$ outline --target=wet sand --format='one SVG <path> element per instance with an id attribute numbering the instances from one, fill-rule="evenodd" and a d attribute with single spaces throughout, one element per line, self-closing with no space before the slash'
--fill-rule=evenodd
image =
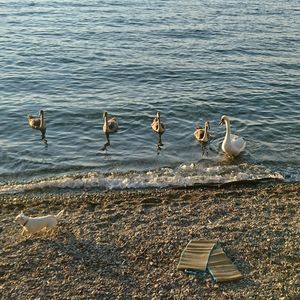
<path id="1" fill-rule="evenodd" d="M 268 183 L 270 184 L 242 185 L 204 188 L 139 190 L 71 193 L 38 193 L 0 196 L 0 299 L 282 299 L 300 299 L 299 215 L 300 184 Z M 225 252 L 243 274 L 243 279 L 235 282 L 215 283 L 208 274 L 203 278 L 187 275 L 176 268 L 182 251 L 190 240 L 203 238 L 218 240 Z M 53 233 L 42 232 L 29 238 L 21 236 L 21 226 L 14 222 L 15 217 L 22 209 L 26 215 L 33 216 L 55 214 L 62 209 L 66 210 Z"/>

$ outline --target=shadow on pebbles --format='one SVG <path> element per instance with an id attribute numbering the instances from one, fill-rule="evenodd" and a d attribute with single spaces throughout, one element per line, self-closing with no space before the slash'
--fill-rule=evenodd
<path id="1" fill-rule="evenodd" d="M 300 184 L 273 184 L 259 186 L 215 188 L 144 190 L 50 194 L 36 194 L 4 195 L 0 196 L 1 217 L 0 228 L 0 294 L 3 299 L 259 299 L 300 299 L 299 258 L 299 204 Z M 216 284 L 208 274 L 203 278 L 186 275 L 176 269 L 182 251 L 190 239 L 216 239 L 233 262 L 244 276 L 241 281 Z M 52 232 L 44 232 L 28 237 L 21 236 L 21 227 L 13 221 L 15 217 L 22 209 L 26 215 L 33 216 L 55 214 L 65 207 L 65 212 L 59 221 L 57 228 Z"/>

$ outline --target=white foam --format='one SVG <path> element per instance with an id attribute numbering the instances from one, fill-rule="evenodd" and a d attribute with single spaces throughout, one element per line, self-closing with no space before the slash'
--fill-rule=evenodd
<path id="1" fill-rule="evenodd" d="M 274 173 L 269 170 L 256 166 L 238 165 L 240 166 L 215 166 L 205 167 L 192 163 L 194 164 L 184 164 L 175 169 L 169 168 L 165 168 L 143 172 L 113 173 L 106 174 L 93 172 L 82 175 L 67 175 L 59 177 L 49 178 L 45 180 L 36 180 L 26 183 L 11 183 L 0 187 L 0 193 L 18 193 L 28 191 L 51 189 L 65 189 L 78 190 L 82 189 L 87 190 L 95 188 L 100 189 L 115 189 L 142 188 L 183 187 L 192 186 L 196 184 L 209 184 L 233 182 L 244 180 L 256 180 L 268 178 L 272 179 L 283 179 L 282 175 L 278 173 Z"/>

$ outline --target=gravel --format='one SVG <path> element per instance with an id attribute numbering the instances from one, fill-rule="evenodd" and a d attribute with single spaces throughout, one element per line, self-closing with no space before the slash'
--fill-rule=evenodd
<path id="1" fill-rule="evenodd" d="M 296 183 L 290 184 L 274 183 L 266 185 L 216 187 L 212 188 L 137 190 L 86 192 L 78 193 L 44 193 L 9 195 L 0 195 L 0 299 L 282 299 L 300 299 L 299 218 L 299 206 L 300 184 Z M 224 250 L 243 275 L 243 279 L 233 282 L 216 284 L 208 274 L 203 278 L 187 275 L 177 270 L 177 265 L 182 251 L 190 239 L 217 239 Z M 13 221 L 15 217 L 22 209 L 26 215 L 35 216 L 58 213 L 64 207 L 65 211 L 53 233 L 42 232 L 30 237 L 22 237 L 20 226 Z"/>

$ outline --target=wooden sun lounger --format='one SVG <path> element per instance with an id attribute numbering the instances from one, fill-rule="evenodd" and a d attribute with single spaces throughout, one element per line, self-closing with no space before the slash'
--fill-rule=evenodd
<path id="1" fill-rule="evenodd" d="M 218 243 L 214 240 L 191 240 L 188 244 L 182 253 L 177 268 L 188 273 L 202 274 L 206 274 L 208 272 L 211 274 L 216 282 L 223 282 L 241 279 L 242 275 L 231 261 L 226 255 Z"/>

